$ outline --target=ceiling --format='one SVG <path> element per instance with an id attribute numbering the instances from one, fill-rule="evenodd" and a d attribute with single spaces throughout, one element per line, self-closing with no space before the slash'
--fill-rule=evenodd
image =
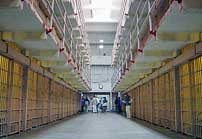
<path id="1" fill-rule="evenodd" d="M 54 9 L 53 24 L 51 24 L 51 5 L 49 0 L 18 1 L 14 0 L 2 0 L 0 4 L 0 18 L 5 20 L 0 20 L 0 28 L 3 41 L 16 42 L 20 48 L 26 50 L 28 56 L 35 58 L 41 61 L 42 65 L 62 79 L 67 81 L 75 88 L 79 90 L 90 90 L 90 60 L 92 56 L 99 56 L 99 61 L 102 56 L 108 56 L 112 59 L 114 67 L 113 71 L 112 84 L 114 91 L 122 91 L 127 89 L 163 65 L 165 61 L 171 60 L 177 56 L 179 51 L 188 44 L 196 42 L 199 40 L 202 29 L 202 1 L 196 0 L 183 0 L 181 4 L 175 1 L 172 2 L 160 0 L 150 0 L 152 7 L 156 7 L 152 11 L 152 21 L 156 25 L 152 25 L 152 30 L 150 30 L 150 23 L 148 12 L 148 1 L 140 0 L 66 0 L 56 1 L 56 6 Z M 142 40 L 147 35 L 147 39 L 141 47 L 141 52 L 139 52 L 139 46 L 137 33 Z M 65 10 L 67 13 L 67 22 L 63 23 L 66 18 L 63 17 Z M 65 46 L 64 52 L 60 53 L 61 46 Z M 152 35 L 150 31 L 157 31 L 156 36 Z M 155 17 L 161 17 L 158 23 L 156 23 Z M 106 66 L 112 66 L 106 59 L 107 64 L 101 63 Z M 62 8 L 64 13 L 60 14 Z M 136 26 L 140 27 L 139 32 Z M 64 29 L 63 24 L 67 24 Z M 130 61 L 135 61 L 131 65 Z M 50 35 L 47 31 L 51 31 Z M 102 44 L 103 48 L 99 48 Z M 96 82 L 93 77 L 94 82 Z"/>
<path id="2" fill-rule="evenodd" d="M 111 56 L 112 53 L 112 49 L 116 32 L 117 26 L 120 16 L 120 12 L 122 0 L 81 0 L 83 10 L 85 19 L 87 32 L 91 50 L 91 55 L 94 56 L 98 55 L 100 56 L 102 55 Z M 99 45 L 103 44 L 104 48 L 103 49 L 99 49 Z M 103 40 L 102 44 L 99 40 Z"/>

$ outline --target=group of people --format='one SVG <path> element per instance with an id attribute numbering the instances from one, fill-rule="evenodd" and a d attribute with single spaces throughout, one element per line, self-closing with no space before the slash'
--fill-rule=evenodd
<path id="1" fill-rule="evenodd" d="M 81 112 L 89 112 L 92 108 L 92 112 L 94 113 L 101 112 L 106 112 L 107 110 L 107 102 L 108 102 L 106 98 L 106 97 L 101 98 L 100 101 L 97 97 L 96 99 L 96 96 L 92 96 L 94 97 L 89 100 L 88 97 L 84 97 L 86 98 L 82 97 L 81 100 Z"/>
<path id="2" fill-rule="evenodd" d="M 88 106 L 90 105 L 90 101 L 89 101 L 88 97 L 84 97 L 86 98 L 82 97 L 81 102 L 81 112 L 88 112 Z"/>
<path id="3" fill-rule="evenodd" d="M 108 102 L 106 98 L 106 97 L 101 98 L 100 101 L 94 94 L 93 99 L 92 97 L 89 101 L 88 97 L 82 97 L 81 100 L 81 112 L 89 112 L 92 108 L 92 112 L 94 113 L 101 112 L 106 112 L 107 110 L 107 102 Z M 130 97 L 127 92 L 123 97 L 123 101 L 120 97 L 117 96 L 114 103 L 115 103 L 116 109 L 117 112 L 120 113 L 122 112 L 122 106 L 124 103 L 125 107 L 125 110 L 127 118 L 131 118 L 131 109 L 130 111 L 131 102 L 132 102 Z"/>

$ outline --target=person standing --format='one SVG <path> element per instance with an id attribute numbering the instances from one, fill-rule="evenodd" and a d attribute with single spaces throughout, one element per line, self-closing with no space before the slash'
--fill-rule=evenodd
<path id="1" fill-rule="evenodd" d="M 117 95 L 114 103 L 115 103 L 115 108 L 116 112 L 119 112 L 118 107 L 118 97 Z"/>
<path id="2" fill-rule="evenodd" d="M 97 111 L 97 104 L 98 102 L 96 97 L 95 96 L 94 94 L 91 104 L 92 102 L 93 113 L 96 113 Z"/>
<path id="3" fill-rule="evenodd" d="M 100 110 L 101 102 L 101 100 L 99 100 L 96 106 L 97 108 L 97 112 L 101 111 Z"/>
<path id="4" fill-rule="evenodd" d="M 122 102 L 120 97 L 118 97 L 118 113 L 121 113 L 122 111 Z"/>
<path id="5" fill-rule="evenodd" d="M 89 99 L 86 97 L 84 100 L 84 111 L 87 112 L 88 112 L 88 107 L 90 103 Z"/>
<path id="6" fill-rule="evenodd" d="M 107 100 L 105 96 L 103 99 L 103 105 L 102 103 L 103 111 L 104 112 L 108 111 L 107 110 Z"/>
<path id="7" fill-rule="evenodd" d="M 81 112 L 84 112 L 85 100 L 83 96 L 81 99 L 80 105 L 81 103 Z"/>
<path id="8" fill-rule="evenodd" d="M 131 118 L 131 109 L 130 111 L 131 107 L 131 99 L 129 95 L 128 94 L 127 92 L 125 96 L 125 101 L 124 101 L 126 108 L 126 114 L 127 118 Z"/>

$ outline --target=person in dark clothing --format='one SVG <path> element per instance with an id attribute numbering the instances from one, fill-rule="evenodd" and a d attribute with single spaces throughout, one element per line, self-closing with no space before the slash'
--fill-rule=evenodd
<path id="1" fill-rule="evenodd" d="M 115 106 L 116 112 L 119 112 L 119 104 L 118 100 L 119 102 L 118 97 L 117 95 L 114 103 L 115 103 Z"/>
<path id="2" fill-rule="evenodd" d="M 121 113 L 122 111 L 122 102 L 120 97 L 118 97 L 118 112 Z"/>
<path id="3" fill-rule="evenodd" d="M 108 102 L 105 96 L 103 99 L 103 101 L 102 108 L 103 106 L 102 112 L 106 112 L 107 110 L 107 102 Z"/>
<path id="4" fill-rule="evenodd" d="M 124 102 L 126 107 L 126 114 L 127 118 L 131 118 L 131 112 L 130 108 L 131 104 L 131 99 L 129 95 L 127 94 L 129 93 L 126 93 Z"/>
<path id="5" fill-rule="evenodd" d="M 82 96 L 80 103 L 81 105 L 81 112 L 84 112 L 85 100 Z"/>
<path id="6" fill-rule="evenodd" d="M 88 107 L 90 103 L 89 99 L 86 97 L 84 100 L 84 108 L 85 112 L 88 112 Z"/>
<path id="7" fill-rule="evenodd" d="M 96 106 L 97 110 L 98 113 L 100 111 L 98 110 L 102 108 L 100 107 L 101 105 L 101 101 L 100 99 Z"/>

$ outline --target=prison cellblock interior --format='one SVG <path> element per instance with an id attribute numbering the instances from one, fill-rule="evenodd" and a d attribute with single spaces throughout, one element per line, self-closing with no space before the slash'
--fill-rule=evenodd
<path id="1" fill-rule="evenodd" d="M 110 40 L 105 44 L 104 40 L 100 42 L 102 38 L 94 38 L 114 27 L 108 26 L 103 32 L 103 28 L 98 26 L 98 31 L 87 31 L 83 15 L 83 11 L 80 0 L 35 0 L 31 1 L 19 0 L 2 0 L 0 7 L 1 18 L 0 23 L 6 26 L 8 24 L 7 28 L 1 27 L 0 36 L 0 137 L 11 135 L 54 122 L 73 115 L 77 114 L 80 109 L 80 90 L 91 91 L 91 57 L 90 53 L 91 49 L 90 44 L 103 46 L 96 51 L 100 52 L 110 45 Z M 124 0 L 120 14 L 123 18 L 117 22 L 118 26 L 117 31 L 112 29 L 110 35 L 113 31 L 115 36 L 111 45 L 113 47 L 109 54 L 103 53 L 105 58 L 110 54 L 113 62 L 106 66 L 110 68 L 115 66 L 115 73 L 112 79 L 110 92 L 120 92 L 124 97 L 124 93 L 128 92 L 132 100 L 131 111 L 133 118 L 141 119 L 155 125 L 188 135 L 200 138 L 202 138 L 202 37 L 198 18 L 201 12 L 201 2 L 194 0 L 190 1 L 186 0 L 132 0 L 130 1 Z M 93 36 L 93 41 L 88 43 L 88 32 L 95 32 L 89 36 Z M 10 24 L 15 16 L 19 16 L 19 20 L 14 20 L 14 24 Z M 62 67 L 63 72 L 54 69 L 53 67 Z M 96 81 L 99 85 L 99 89 L 103 89 L 103 85 Z M 181 21 L 190 22 L 181 26 Z M 99 62 L 93 66 L 102 67 Z M 123 112 L 125 112 L 125 105 L 122 105 Z M 94 23 L 91 29 L 97 28 Z M 108 40 L 107 34 L 102 34 Z M 48 64 L 44 57 L 50 60 Z M 152 70 L 146 73 L 144 69 Z M 186 20 L 192 17 L 193 21 Z M 149 59 L 153 57 L 154 62 Z M 91 53 L 93 57 L 97 55 Z M 101 59 L 99 54 L 97 59 Z M 140 72 L 136 75 L 133 73 Z M 58 57 L 59 61 L 55 61 Z M 23 20 L 30 21 L 30 23 Z"/>

